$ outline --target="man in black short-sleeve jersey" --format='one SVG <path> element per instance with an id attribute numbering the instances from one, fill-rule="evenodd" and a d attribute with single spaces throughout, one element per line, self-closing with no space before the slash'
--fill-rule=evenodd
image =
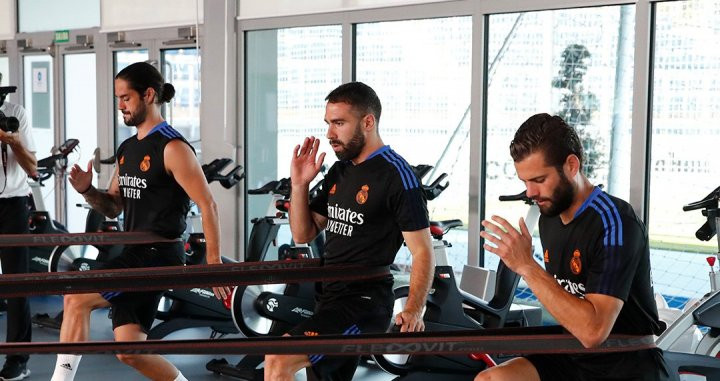
<path id="1" fill-rule="evenodd" d="M 340 86 L 328 94 L 325 121 L 329 125 L 327 136 L 339 161 L 334 164 L 323 181 L 320 195 L 308 203 L 308 186 L 320 170 L 325 154 L 317 155 L 319 141 L 311 136 L 295 148 L 291 165 L 292 199 L 289 217 L 294 242 L 308 243 L 324 230 L 327 235 L 323 266 L 355 264 L 369 267 L 390 266 L 404 240 L 412 254 L 412 268 L 410 290 L 405 309 L 394 318 L 402 332 L 423 330 L 422 311 L 432 278 L 433 262 L 426 203 L 419 180 L 405 160 L 382 142 L 378 130 L 381 107 L 378 97 L 370 87 L 359 82 L 352 82 Z M 392 290 L 392 275 L 382 279 L 358 282 L 324 282 L 318 295 L 315 315 L 290 331 L 290 335 L 356 334 L 386 331 L 391 321 L 394 298 Z M 265 378 L 273 380 L 292 380 L 295 372 L 306 367 L 310 377 L 325 380 L 351 380 L 359 358 L 316 356 L 286 356 L 268 355 L 265 359 Z"/>
<path id="2" fill-rule="evenodd" d="M 486 240 L 485 249 L 498 255 L 507 266 L 522 276 L 547 311 L 586 347 L 595 347 L 604 342 L 609 334 L 658 335 L 666 328 L 659 320 L 651 282 L 648 237 L 644 226 L 627 202 L 609 195 L 591 184 L 582 172 L 583 154 L 582 145 L 575 131 L 559 117 L 546 114 L 537 114 L 528 119 L 517 131 L 510 146 L 518 177 L 525 183 L 527 196 L 536 201 L 541 211 L 539 226 L 544 257 L 545 271 L 534 261 L 531 251 L 531 234 L 521 218 L 518 231 L 501 217 L 493 216 L 491 221 L 482 221 L 486 230 L 480 234 Z M 638 351 L 607 354 L 584 354 L 531 355 L 514 359 L 479 374 L 475 380 L 665 380 L 669 378 L 667 368 L 659 348 Z"/>

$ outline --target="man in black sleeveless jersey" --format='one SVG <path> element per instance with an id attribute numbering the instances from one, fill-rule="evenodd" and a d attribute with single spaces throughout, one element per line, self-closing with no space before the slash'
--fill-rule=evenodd
<path id="1" fill-rule="evenodd" d="M 404 310 L 394 318 L 402 332 L 423 330 L 422 312 L 432 279 L 433 261 L 426 202 L 419 181 L 405 160 L 382 142 L 378 132 L 381 104 L 375 92 L 368 86 L 358 81 L 339 86 L 327 96 L 325 121 L 328 125 L 327 137 L 339 161 L 333 165 L 324 179 L 320 195 L 308 203 L 309 185 L 321 168 L 325 153 L 317 155 L 319 140 L 311 137 L 295 147 L 291 167 L 292 191 L 289 219 L 294 242 L 308 243 L 324 230 L 326 235 L 324 266 L 355 264 L 371 267 L 390 266 L 404 239 L 412 254 L 412 269 L 409 295 Z M 392 275 L 378 280 L 355 282 L 324 282 L 316 298 L 315 315 L 290 331 L 290 335 L 358 334 L 386 331 L 391 321 L 393 308 Z M 283 356 L 271 355 L 265 356 L 265 380 L 292 380 L 298 369 L 307 368 L 309 378 L 328 380 L 351 380 L 360 358 L 332 357 L 318 355 Z"/>
<path id="2" fill-rule="evenodd" d="M 191 198 L 202 211 L 203 227 L 207 242 L 207 263 L 220 264 L 219 245 L 218 211 L 201 168 L 189 143 L 174 129 L 163 120 L 160 110 L 162 104 L 171 100 L 174 94 L 173 85 L 164 82 L 160 73 L 150 64 L 142 62 L 133 64 L 119 72 L 115 78 L 115 94 L 126 125 L 137 127 L 137 133 L 122 143 L 116 153 L 116 170 L 107 192 L 100 191 L 92 186 L 91 162 L 85 171 L 75 164 L 70 173 L 70 183 L 92 207 L 110 218 L 124 212 L 124 230 L 152 232 L 169 239 L 178 239 L 177 243 L 127 246 L 122 255 L 105 264 L 105 268 L 121 268 L 167 266 L 181 266 L 184 262 L 183 244 L 179 239 L 185 228 L 185 219 Z M 60 335 L 60 342 L 87 341 L 89 334 L 90 312 L 95 309 L 112 306 L 113 331 L 117 341 L 130 341 L 145 340 L 154 318 L 162 291 L 147 292 L 111 292 L 64 295 L 64 315 Z M 135 368 L 145 377 L 155 380 L 187 380 L 172 364 L 159 355 L 119 354 L 118 359 Z M 80 356 L 59 354 L 52 381 L 73 380 L 80 360 Z M 229 294 L 229 288 L 219 287 L 213 289 L 219 300 Z"/>
<path id="3" fill-rule="evenodd" d="M 522 276 L 548 312 L 586 347 L 595 347 L 604 342 L 609 334 L 659 335 L 666 326 L 659 320 L 651 281 L 648 239 L 644 225 L 627 202 L 611 196 L 591 184 L 582 172 L 583 156 L 582 145 L 574 129 L 557 116 L 539 114 L 531 117 L 518 129 L 509 147 L 519 179 L 525 183 L 527 196 L 536 201 L 541 211 L 539 226 L 544 255 L 545 271 L 532 257 L 531 233 L 523 220 L 519 220 L 520 232 L 499 216 L 493 216 L 491 221 L 482 221 L 486 230 L 480 234 L 486 240 L 485 249 L 498 255 L 507 266 Z M 475 380 L 662 380 L 670 378 L 659 348 L 639 351 L 607 354 L 584 354 L 532 355 L 514 359 L 479 374 Z"/>

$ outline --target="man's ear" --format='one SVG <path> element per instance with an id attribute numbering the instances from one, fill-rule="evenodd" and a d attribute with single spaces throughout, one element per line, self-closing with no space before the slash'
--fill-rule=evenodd
<path id="1" fill-rule="evenodd" d="M 566 175 L 572 178 L 577 175 L 577 173 L 581 171 L 581 164 L 579 158 L 574 154 L 569 154 L 563 166 L 566 172 Z"/>
<path id="2" fill-rule="evenodd" d="M 363 119 L 363 126 L 366 131 L 369 131 L 376 127 L 376 123 L 375 116 L 372 114 L 367 114 Z"/>
<path id="3" fill-rule="evenodd" d="M 150 88 L 147 88 L 144 95 L 143 96 L 143 101 L 147 104 L 151 104 L 155 102 L 155 95 L 156 95 L 155 91 L 152 87 L 148 87 Z"/>

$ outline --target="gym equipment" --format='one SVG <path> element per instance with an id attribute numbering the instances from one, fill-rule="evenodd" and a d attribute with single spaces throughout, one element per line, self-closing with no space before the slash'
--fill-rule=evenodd
<path id="1" fill-rule="evenodd" d="M 696 236 L 699 240 L 708 241 L 717 235 L 718 252 L 713 256 L 707 258 L 711 271 L 709 272 L 711 291 L 693 305 L 686 309 L 657 339 L 656 345 L 664 351 L 664 358 L 670 369 L 678 372 L 677 376 L 684 374 L 692 374 L 702 376 L 709 381 L 715 381 L 720 380 L 720 318 L 720 291 L 718 287 L 720 279 L 720 273 L 714 270 L 715 260 L 720 257 L 720 237 L 717 233 L 717 228 L 720 223 L 720 186 L 700 201 L 683 206 L 683 211 L 689 211 L 702 209 L 702 215 L 708 219 L 696 232 Z M 695 327 L 700 327 L 701 338 L 698 342 L 690 340 L 691 344 L 689 348 L 684 348 L 686 352 L 679 352 L 676 344 L 686 338 L 688 334 L 693 335 Z"/>
<path id="2" fill-rule="evenodd" d="M 51 218 L 43 200 L 42 189 L 44 183 L 54 175 L 63 177 L 67 167 L 67 156 L 76 148 L 79 143 L 78 139 L 69 139 L 60 146 L 53 150 L 54 154 L 42 159 L 37 162 L 37 173 L 29 183 L 32 193 L 29 226 L 30 234 L 49 234 L 68 233 L 66 226 Z M 49 268 L 50 258 L 54 255 L 68 251 L 66 246 L 58 246 L 54 247 L 29 247 L 29 272 L 47 272 Z"/>
<path id="3" fill-rule="evenodd" d="M 307 318 L 314 314 L 315 283 L 301 283 L 299 284 L 283 284 L 237 287 L 233 293 L 231 308 L 233 317 L 239 331 L 248 337 L 280 336 Z M 256 369 L 263 361 L 263 356 L 246 356 L 235 365 L 231 365 L 224 359 L 214 359 L 206 364 L 206 368 L 215 373 L 249 380 L 262 378 L 262 369 Z M 250 241 L 258 246 L 249 245 L 257 251 L 249 251 L 250 255 L 257 252 L 264 254 L 260 257 L 251 257 L 255 260 L 264 260 L 268 245 L 276 235 L 280 225 L 289 223 L 284 213 L 279 220 L 276 215 L 253 220 L 253 233 Z M 268 184 L 257 190 L 248 191 L 249 194 L 272 193 L 275 207 L 286 212 L 289 208 L 287 197 L 290 195 L 290 179 L 282 179 Z M 291 259 L 314 258 L 323 246 L 318 240 L 324 239 L 322 234 L 308 247 L 285 245 L 280 247 L 278 257 Z M 448 174 L 442 174 L 428 185 L 423 185 L 423 190 L 427 199 L 432 200 L 439 196 L 449 183 L 441 184 Z M 422 180 L 433 168 L 427 165 L 419 165 L 412 168 L 418 178 Z M 320 181 L 310 191 L 310 200 L 319 189 Z M 463 225 L 458 219 L 455 224 Z"/>
<path id="4" fill-rule="evenodd" d="M 511 311 L 512 302 L 519 279 L 518 275 L 511 270 L 500 260 L 496 273 L 493 299 L 486 301 L 458 288 L 452 266 L 442 265 L 436 266 L 431 291 L 428 295 L 424 314 L 425 330 L 429 332 L 501 328 L 510 326 L 523 327 L 541 324 L 541 310 L 536 307 L 527 308 Z M 399 376 L 401 380 L 427 379 L 429 377 L 440 377 L 440 379 L 467 379 L 472 380 L 475 375 L 489 365 L 494 365 L 494 359 L 482 354 L 470 356 L 446 355 L 420 356 L 409 355 L 373 355 L 373 359 L 381 369 Z M 529 205 L 526 218 L 529 231 L 533 231 L 539 217 L 539 208 L 522 192 L 511 196 L 501 196 L 499 201 L 512 201 L 521 200 Z M 395 289 L 395 298 L 394 315 L 403 310 L 409 291 L 409 285 Z M 436 263 L 447 263 L 445 250 L 435 250 Z M 437 226 L 445 232 L 456 226 L 455 222 L 450 224 Z M 442 239 L 442 235 L 435 236 L 436 241 Z M 397 329 L 392 325 L 391 330 Z"/>
<path id="5" fill-rule="evenodd" d="M 210 338 L 221 337 L 230 333 L 237 333 L 228 309 L 224 302 L 217 299 L 211 287 L 197 287 L 189 289 L 170 289 L 163 295 L 156 318 L 162 321 L 152 327 L 148 333 L 148 340 L 161 339 L 175 331 L 195 327 L 210 327 L 212 331 Z M 201 215 L 192 210 L 187 218 L 189 235 L 185 245 L 186 259 L 186 265 L 198 265 L 206 263 L 206 252 L 205 237 L 202 231 Z M 220 158 L 202 166 L 203 172 L 208 183 L 217 182 L 226 189 L 231 189 L 243 179 L 242 166 L 237 165 L 224 174 L 220 173 L 233 162 L 228 158 Z M 222 263 L 235 263 L 236 261 L 226 257 L 221 257 Z"/>

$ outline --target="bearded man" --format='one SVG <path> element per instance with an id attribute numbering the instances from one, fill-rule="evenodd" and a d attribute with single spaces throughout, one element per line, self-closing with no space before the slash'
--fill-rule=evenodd
<path id="1" fill-rule="evenodd" d="M 486 240 L 484 248 L 500 257 L 509 268 L 522 276 L 547 311 L 586 347 L 595 347 L 603 343 L 610 334 L 659 335 L 666 326 L 659 320 L 651 281 L 648 238 L 645 227 L 628 203 L 610 195 L 590 183 L 582 172 L 583 147 L 575 130 L 559 117 L 537 113 L 520 126 L 509 146 L 518 177 L 526 185 L 526 195 L 537 203 L 541 212 L 539 224 L 545 269 L 533 260 L 531 236 L 523 219 L 519 221 L 519 231 L 498 215 L 482 222 L 485 229 L 480 235 Z M 492 380 L 665 380 L 670 377 L 661 352 L 658 348 L 637 351 L 602 354 L 572 354 L 532 355 L 516 358 L 480 373 L 475 381 Z"/>
<path id="2" fill-rule="evenodd" d="M 412 269 L 409 295 L 404 310 L 393 319 L 402 332 L 423 331 L 422 315 L 434 268 L 426 202 L 421 184 L 406 161 L 383 142 L 378 133 L 381 105 L 374 90 L 361 82 L 351 82 L 338 87 L 327 96 L 325 121 L 328 125 L 327 137 L 339 161 L 333 165 L 324 179 L 319 196 L 309 201 L 309 185 L 320 170 L 326 153 L 317 155 L 319 139 L 307 137 L 302 144 L 295 147 L 291 163 L 292 199 L 289 217 L 294 242 L 307 244 L 324 231 L 327 236 L 323 266 L 358 265 L 370 267 L 386 267 L 393 263 L 396 254 L 404 240 L 412 254 Z M 336 334 L 350 335 L 386 331 L 391 321 L 394 301 L 392 275 L 377 280 L 323 282 L 319 291 L 314 315 L 287 333 L 294 336 Z M 307 368 L 309 379 L 336 380 L 351 380 L 360 357 L 315 355 L 266 355 L 265 360 L 265 380 L 292 380 L 298 369 Z"/>

